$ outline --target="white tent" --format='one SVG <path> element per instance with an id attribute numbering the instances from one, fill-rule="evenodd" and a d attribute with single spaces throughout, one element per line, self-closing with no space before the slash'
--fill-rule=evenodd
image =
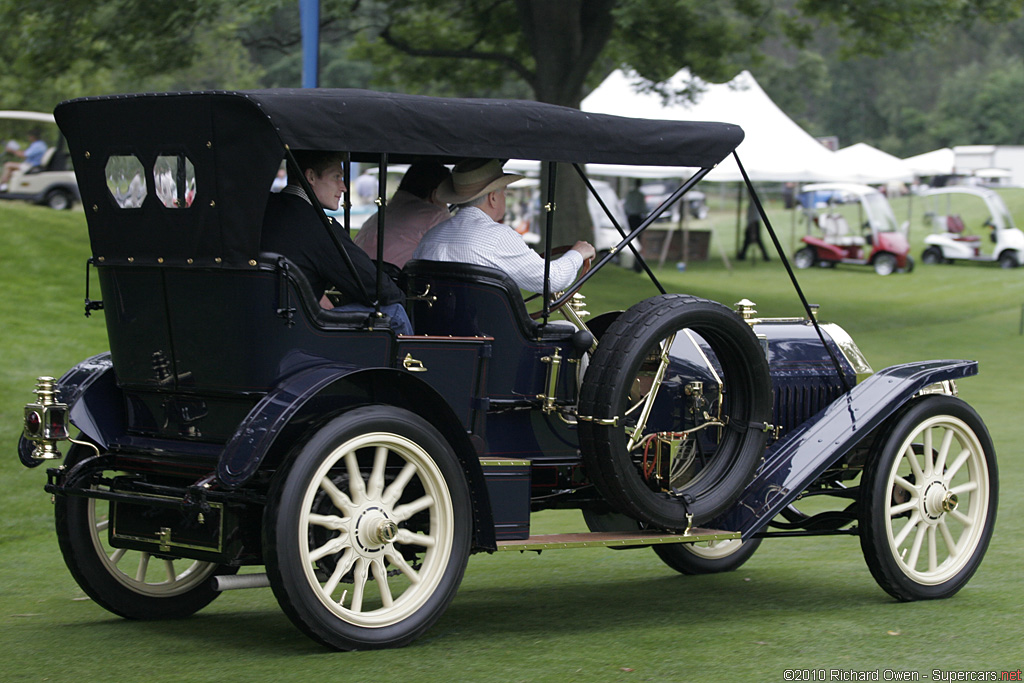
<path id="1" fill-rule="evenodd" d="M 903 160 L 917 176 L 950 175 L 955 172 L 955 152 L 949 147 L 934 150 L 929 152 L 906 158 Z"/>
<path id="2" fill-rule="evenodd" d="M 909 182 L 913 180 L 914 173 L 910 166 L 901 159 L 864 143 L 858 143 L 836 151 L 836 157 L 840 159 L 845 169 L 843 180 L 863 184 L 879 184 L 891 182 Z"/>
<path id="3" fill-rule="evenodd" d="M 833 180 L 844 178 L 834 154 L 796 124 L 774 104 L 749 72 L 744 71 L 731 81 L 723 84 L 703 83 L 703 91 L 693 101 L 665 103 L 657 93 L 639 93 L 633 83 L 638 80 L 617 69 L 581 103 L 584 111 L 642 118 L 674 120 L 714 121 L 738 124 L 745 130 L 745 139 L 736 149 L 741 161 L 752 181 L 810 181 Z M 731 155 L 707 176 L 708 180 L 731 181 L 743 178 Z M 681 89 L 690 80 L 689 71 L 681 70 L 668 83 L 669 89 Z"/>

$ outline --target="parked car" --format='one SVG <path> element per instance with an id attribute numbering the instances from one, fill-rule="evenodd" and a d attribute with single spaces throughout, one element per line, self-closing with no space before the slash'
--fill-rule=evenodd
<path id="1" fill-rule="evenodd" d="M 879 275 L 888 275 L 894 272 L 911 272 L 914 264 L 907 236 L 909 226 L 907 222 L 898 223 L 885 196 L 870 186 L 847 183 L 823 183 L 803 186 L 801 197 L 827 197 L 826 203 L 808 202 L 812 206 L 805 211 L 807 233 L 802 239 L 805 245 L 794 254 L 794 264 L 799 268 L 807 268 L 817 265 L 831 267 L 837 264 L 871 265 Z"/>
<path id="2" fill-rule="evenodd" d="M 22 200 L 44 205 L 60 210 L 70 209 L 79 198 L 78 189 L 73 169 L 71 170 L 63 137 L 55 134 L 56 143 L 47 149 L 41 165 L 37 167 L 15 171 L 8 184 L 6 191 L 0 193 L 0 200 Z M 52 114 L 38 112 L 16 111 L 0 111 L 0 120 L 11 120 L 32 122 L 38 124 L 49 124 L 49 129 L 54 129 L 54 118 Z M 50 137 L 44 133 L 44 138 Z"/>
<path id="3" fill-rule="evenodd" d="M 692 218 L 700 220 L 707 218 L 709 211 L 706 201 L 706 194 L 699 190 L 689 190 L 682 202 L 674 203 L 668 212 L 661 214 L 661 220 L 679 222 L 681 210 L 685 209 Z M 644 192 L 648 215 L 656 210 L 681 184 L 677 181 L 657 181 L 645 183 L 639 189 Z"/>
<path id="4" fill-rule="evenodd" d="M 930 264 L 952 263 L 957 260 L 998 263 L 1002 268 L 1015 268 L 1024 263 L 1024 233 L 1015 226 L 1012 216 L 999 194 L 989 188 L 961 186 L 948 186 L 931 189 L 924 194 L 927 208 L 926 217 L 934 229 L 934 233 L 924 238 L 926 246 L 922 254 L 922 263 Z M 974 197 L 984 202 L 988 215 L 980 227 L 988 231 L 988 235 L 969 234 L 961 216 L 951 210 L 951 199 L 958 197 Z"/>
<path id="5" fill-rule="evenodd" d="M 95 97 L 62 103 L 55 114 L 67 137 L 87 212 L 90 245 L 85 311 L 103 311 L 111 350 L 80 362 L 58 380 L 42 377 L 26 410 L 18 457 L 29 468 L 49 461 L 45 491 L 53 496 L 58 544 L 72 576 L 99 606 L 132 620 L 183 617 L 202 609 L 224 590 L 269 586 L 292 623 L 320 644 L 342 650 L 402 646 L 426 632 L 453 600 L 472 553 L 591 547 L 646 549 L 683 575 L 727 571 L 744 563 L 765 538 L 823 534 L 858 536 L 869 568 L 883 589 L 900 600 L 949 597 L 964 586 L 978 567 L 992 535 L 997 503 L 996 455 L 981 416 L 956 395 L 956 381 L 977 374 L 977 363 L 963 359 L 911 362 L 874 372 L 845 330 L 814 317 L 761 318 L 748 300 L 731 307 L 652 284 L 659 293 L 587 321 L 577 293 L 612 260 L 609 252 L 560 296 L 547 291 L 530 314 L 516 284 L 500 270 L 458 263 L 408 262 L 401 276 L 416 334 L 396 336 L 385 315 L 322 310 L 304 274 L 282 255 L 260 252 L 261 222 L 272 179 L 291 150 L 341 149 L 381 170 L 428 153 L 448 162 L 467 157 L 685 166 L 701 169 L 668 199 L 676 201 L 744 139 L 737 125 L 619 118 L 532 102 L 444 99 L 351 90 L 310 89 Z M 532 512 L 557 508 L 581 509 L 590 533 L 538 534 L 531 528 Z M 167 167 L 177 180 L 170 195 L 158 196 L 155 176 Z M 102 301 L 92 300 L 91 280 L 98 280 Z"/>

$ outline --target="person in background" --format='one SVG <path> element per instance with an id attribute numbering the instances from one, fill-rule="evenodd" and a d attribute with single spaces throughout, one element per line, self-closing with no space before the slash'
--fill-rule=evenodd
<path id="1" fill-rule="evenodd" d="M 428 230 L 451 216 L 446 203 L 437 198 L 437 187 L 450 177 L 450 171 L 436 160 L 421 160 L 413 163 L 406 172 L 396 192 L 386 206 L 386 227 L 384 241 L 383 260 L 400 268 L 408 261 Z M 373 259 L 377 257 L 379 211 L 363 223 L 353 241 Z"/>
<path id="2" fill-rule="evenodd" d="M 7 191 L 9 182 L 14 172 L 20 169 L 26 171 L 36 167 L 41 166 L 43 157 L 47 150 L 47 145 L 41 138 L 41 130 L 33 129 L 28 133 L 29 145 L 23 150 L 9 146 L 7 151 L 23 160 L 23 162 L 11 161 L 5 163 L 0 178 L 0 192 Z"/>
<path id="3" fill-rule="evenodd" d="M 523 289 L 533 292 L 544 291 L 544 259 L 530 248 L 514 229 L 501 223 L 506 209 L 505 187 L 524 176 L 504 173 L 499 160 L 472 159 L 457 164 L 448 180 L 438 188 L 438 199 L 458 205 L 458 212 L 452 217 L 438 224 L 425 235 L 413 255 L 413 259 L 466 263 L 487 266 L 504 271 Z M 595 256 L 595 247 L 584 241 L 578 241 L 562 256 L 550 263 L 550 283 L 553 291 L 563 290 L 571 285 L 584 261 Z"/>
<path id="4" fill-rule="evenodd" d="M 633 188 L 627 194 L 624 200 L 624 212 L 626 213 L 629 224 L 630 230 L 633 230 L 641 224 L 643 219 L 646 214 L 646 199 L 640 188 L 641 180 L 635 180 Z"/>
<path id="5" fill-rule="evenodd" d="M 295 151 L 294 156 L 298 166 L 288 165 L 289 184 L 282 191 L 270 194 L 264 216 L 260 249 L 284 255 L 303 271 L 317 296 L 321 297 L 333 285 L 346 299 L 334 310 L 374 311 L 371 298 L 376 291 L 377 269 L 367 254 L 357 247 L 343 230 L 333 231 L 353 264 L 356 274 L 352 273 L 345 263 L 321 218 L 313 209 L 313 201 L 317 201 L 325 210 L 336 210 L 346 189 L 341 163 L 345 157 L 341 153 Z M 412 326 L 403 305 L 404 295 L 390 279 L 385 277 L 382 281 L 380 309 L 391 318 L 391 329 L 398 334 L 413 334 Z M 314 194 L 310 198 L 300 184 L 299 177 L 305 177 Z M 364 286 L 366 297 L 360 292 L 359 282 Z"/>

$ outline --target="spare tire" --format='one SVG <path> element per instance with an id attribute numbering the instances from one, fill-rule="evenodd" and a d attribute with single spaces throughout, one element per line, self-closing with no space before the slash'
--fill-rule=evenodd
<path id="1" fill-rule="evenodd" d="M 737 314 L 721 304 L 688 295 L 669 294 L 652 297 L 631 307 L 609 326 L 591 360 L 581 391 L 578 411 L 581 452 L 587 475 L 612 508 L 648 525 L 671 530 L 685 529 L 689 523 L 703 524 L 726 510 L 750 482 L 763 454 L 772 407 L 771 383 L 766 355 L 752 329 Z M 693 382 L 701 382 L 695 393 Z"/>

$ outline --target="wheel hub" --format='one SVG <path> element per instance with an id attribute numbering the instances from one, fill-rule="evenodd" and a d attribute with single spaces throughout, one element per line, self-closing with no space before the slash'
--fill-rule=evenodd
<path id="1" fill-rule="evenodd" d="M 954 511 L 958 504 L 958 498 L 956 494 L 949 491 L 942 482 L 937 481 L 929 484 L 923 496 L 923 511 L 926 518 L 930 521 L 937 521 L 943 514 Z"/>
<path id="2" fill-rule="evenodd" d="M 373 506 L 362 511 L 355 522 L 353 536 L 357 549 L 365 553 L 375 553 L 394 541 L 398 534 L 398 525 L 392 520 L 388 518 L 386 512 L 379 507 Z"/>

